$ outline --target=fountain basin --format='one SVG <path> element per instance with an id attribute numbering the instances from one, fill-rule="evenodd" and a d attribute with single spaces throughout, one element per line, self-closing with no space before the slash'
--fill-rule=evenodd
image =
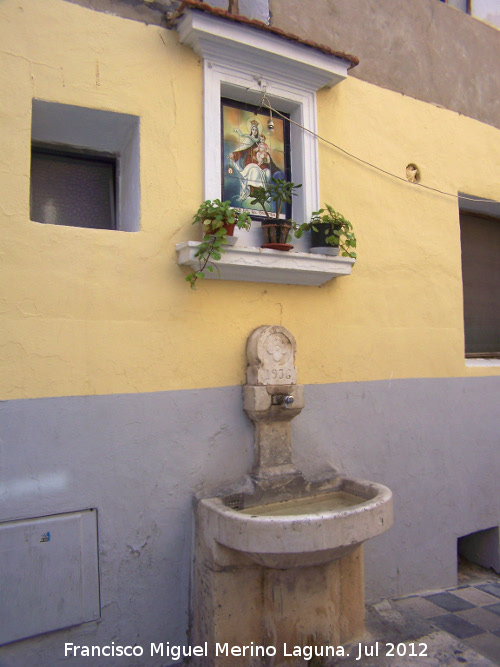
<path id="1" fill-rule="evenodd" d="M 268 568 L 283 569 L 321 565 L 348 555 L 359 545 L 368 539 L 386 531 L 393 523 L 392 492 L 387 487 L 373 482 L 343 478 L 338 478 L 328 487 L 323 484 L 321 491 L 313 491 L 285 500 L 273 498 L 272 494 L 259 504 L 243 502 L 239 508 L 235 496 L 215 497 L 201 500 L 198 507 L 206 527 L 206 535 L 218 544 L 241 553 L 260 565 Z"/>

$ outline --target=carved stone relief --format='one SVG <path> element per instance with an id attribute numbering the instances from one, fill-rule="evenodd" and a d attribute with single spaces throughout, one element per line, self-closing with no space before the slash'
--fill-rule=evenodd
<path id="1" fill-rule="evenodd" d="M 269 326 L 265 325 L 254 330 L 248 339 L 247 350 L 248 365 L 247 370 L 247 383 L 254 385 L 291 385 L 297 383 L 297 371 L 295 366 L 296 344 L 294 337 L 287 329 L 279 325 Z"/>

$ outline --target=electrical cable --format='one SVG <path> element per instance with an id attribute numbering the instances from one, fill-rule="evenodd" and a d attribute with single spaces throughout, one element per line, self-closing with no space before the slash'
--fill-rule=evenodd
<path id="1" fill-rule="evenodd" d="M 449 197 L 458 198 L 460 200 L 499 204 L 497 200 L 479 197 L 469 197 L 462 195 L 450 193 L 418 182 L 411 182 L 404 178 L 375 165 L 351 153 L 329 140 L 323 137 L 281 113 L 271 105 L 269 100 L 264 92 L 261 102 L 260 108 L 266 106 L 271 112 L 292 123 L 325 143 L 330 145 L 347 156 L 389 176 L 401 181 L 406 184 L 415 185 L 420 187 Z"/>

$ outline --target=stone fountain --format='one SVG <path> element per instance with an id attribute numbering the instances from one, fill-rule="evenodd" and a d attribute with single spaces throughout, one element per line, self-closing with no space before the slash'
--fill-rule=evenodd
<path id="1" fill-rule="evenodd" d="M 191 645 L 203 646 L 203 657 L 195 658 L 193 664 L 208 667 L 233 666 L 237 656 L 241 665 L 278 667 L 312 664 L 320 666 L 340 654 L 340 646 L 364 635 L 364 613 L 363 542 L 387 530 L 392 524 L 392 495 L 389 489 L 379 484 L 347 478 L 334 474 L 323 479 L 309 480 L 292 464 L 291 421 L 304 408 L 304 387 L 297 384 L 296 343 L 292 334 L 282 326 L 261 326 L 252 332 L 247 341 L 247 382 L 243 389 L 243 408 L 255 426 L 255 465 L 248 477 L 206 498 L 198 498 L 196 504 L 196 532 Z M 315 663 L 308 663 L 312 646 Z"/>

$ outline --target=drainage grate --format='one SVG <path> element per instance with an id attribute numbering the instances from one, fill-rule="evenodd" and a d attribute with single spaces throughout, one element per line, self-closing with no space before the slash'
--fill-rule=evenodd
<path id="1" fill-rule="evenodd" d="M 224 505 L 229 508 L 237 511 L 243 509 L 243 494 L 232 494 L 234 495 L 227 496 L 223 499 Z"/>

